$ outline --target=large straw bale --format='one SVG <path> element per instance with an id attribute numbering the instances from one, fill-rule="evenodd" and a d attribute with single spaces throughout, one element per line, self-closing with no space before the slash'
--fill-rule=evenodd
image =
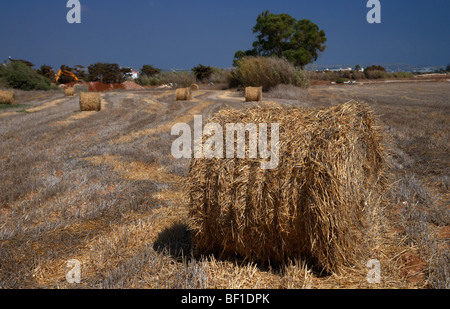
<path id="1" fill-rule="evenodd" d="M 188 101 L 192 100 L 192 93 L 191 88 L 180 88 L 176 89 L 176 100 L 179 101 Z"/>
<path id="2" fill-rule="evenodd" d="M 69 87 L 65 89 L 65 96 L 75 96 L 75 88 L 73 87 Z"/>
<path id="3" fill-rule="evenodd" d="M 246 87 L 245 90 L 245 101 L 248 102 L 261 102 L 263 98 L 262 93 L 263 87 Z"/>
<path id="4" fill-rule="evenodd" d="M 5 104 L 14 105 L 15 103 L 15 93 L 12 91 L 0 91 L 0 104 Z"/>
<path id="5" fill-rule="evenodd" d="M 99 93 L 86 92 L 82 92 L 81 94 L 80 92 L 80 110 L 83 111 L 100 111 L 101 109 L 101 97 Z"/>
<path id="6" fill-rule="evenodd" d="M 218 159 L 192 159 L 186 185 L 190 209 L 189 222 L 194 247 L 197 254 L 212 253 L 227 255 L 237 255 L 242 258 L 264 263 L 282 263 L 298 257 L 304 258 L 326 271 L 339 272 L 342 266 L 351 266 L 367 251 L 369 240 L 369 213 L 377 209 L 384 186 L 385 155 L 379 128 L 375 127 L 373 114 L 365 104 L 350 102 L 327 109 L 311 109 L 287 107 L 254 107 L 244 111 L 222 110 L 210 121 L 226 127 L 225 123 L 269 123 L 279 123 L 279 164 L 276 169 L 264 170 L 260 168 L 260 159 L 242 159 L 236 158 Z"/>

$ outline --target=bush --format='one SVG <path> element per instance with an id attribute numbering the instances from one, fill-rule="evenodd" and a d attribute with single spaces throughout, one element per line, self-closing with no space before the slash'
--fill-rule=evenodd
<path id="1" fill-rule="evenodd" d="M 161 81 L 156 77 L 150 77 L 146 75 L 141 75 L 134 81 L 138 84 L 142 86 L 152 86 L 161 85 Z"/>
<path id="2" fill-rule="evenodd" d="M 285 59 L 274 57 L 265 57 L 259 56 L 257 57 L 246 57 L 238 61 L 237 64 L 236 70 L 232 72 L 232 80 L 237 80 L 243 86 L 262 86 L 265 92 L 276 86 L 281 84 L 298 86 L 306 89 L 309 85 L 309 79 L 303 70 L 297 68 L 291 63 Z"/>
<path id="3" fill-rule="evenodd" d="M 370 71 L 365 71 L 365 74 L 366 78 L 371 79 L 383 79 L 388 77 L 390 75 L 384 71 L 380 70 L 368 70 Z"/>
<path id="4" fill-rule="evenodd" d="M 205 66 L 200 64 L 199 65 L 193 68 L 192 71 L 195 75 L 197 80 L 199 81 L 203 81 L 211 77 L 211 76 L 214 72 L 213 68 L 209 66 Z"/>
<path id="5" fill-rule="evenodd" d="M 395 78 L 414 78 L 414 74 L 410 72 L 395 72 L 390 74 L 390 77 Z"/>
<path id="6" fill-rule="evenodd" d="M 47 78 L 38 74 L 36 71 L 24 63 L 17 61 L 11 62 L 5 66 L 0 65 L 0 76 L 6 83 L 9 87 L 17 89 L 26 90 L 48 90 L 55 89 L 51 85 L 51 81 Z"/>
<path id="7" fill-rule="evenodd" d="M 162 72 L 155 77 L 158 78 L 162 84 L 168 84 L 170 83 L 175 84 L 179 87 L 188 87 L 197 82 L 195 75 L 191 72 L 183 71 L 179 71 L 181 72 Z"/>
<path id="8" fill-rule="evenodd" d="M 142 70 L 141 68 L 142 75 L 144 75 L 148 77 L 152 77 L 162 72 L 161 71 L 161 70 L 151 65 L 143 65 Z"/>

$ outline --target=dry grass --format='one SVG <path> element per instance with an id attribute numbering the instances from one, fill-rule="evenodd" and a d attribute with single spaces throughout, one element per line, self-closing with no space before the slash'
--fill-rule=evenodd
<path id="1" fill-rule="evenodd" d="M 392 137 L 390 162 L 394 182 L 379 209 L 374 209 L 373 248 L 362 260 L 380 259 L 382 275 L 380 284 L 369 284 L 366 279 L 368 269 L 362 263 L 343 269 L 340 274 L 320 275 L 305 258 L 277 267 L 265 267 L 257 263 L 209 256 L 196 258 L 191 255 L 192 246 L 188 223 L 189 209 L 181 185 L 188 172 L 188 160 L 174 160 L 170 153 L 171 143 L 176 137 L 170 136 L 171 123 L 180 121 L 190 123 L 194 114 L 202 114 L 205 120 L 223 108 L 243 109 L 249 106 L 242 98 L 220 92 L 197 92 L 192 102 L 176 101 L 173 94 L 154 91 L 105 93 L 103 99 L 109 106 L 100 113 L 89 113 L 89 117 L 72 118 L 83 113 L 74 114 L 76 99 L 69 98 L 61 99 L 61 92 L 16 92 L 17 108 L 0 109 L 0 181 L 5 189 L 0 191 L 0 287 L 5 288 L 333 288 L 395 288 L 448 287 L 448 208 L 448 174 L 449 90 L 444 83 L 423 83 L 419 84 L 374 85 L 340 88 L 311 88 L 309 100 L 301 105 L 311 107 L 326 107 L 354 99 L 368 103 Z M 65 279 L 67 261 L 78 258 L 82 263 L 82 283 L 72 286 Z M 276 99 L 277 103 L 299 105 L 297 101 Z M 63 127 L 54 124 L 71 119 Z M 25 109 L 28 113 L 17 113 L 16 109 Z M 417 100 L 406 100 L 403 96 Z"/>

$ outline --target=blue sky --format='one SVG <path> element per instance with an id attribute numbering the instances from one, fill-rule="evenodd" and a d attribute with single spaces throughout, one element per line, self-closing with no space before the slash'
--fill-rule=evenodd
<path id="1" fill-rule="evenodd" d="M 72 65 L 80 64 L 85 66 L 97 62 L 110 62 L 141 69 L 143 64 L 152 64 L 163 69 L 189 69 L 199 64 L 230 68 L 236 50 L 250 48 L 255 36 L 250 29 L 255 25 L 258 14 L 268 9 L 274 13 L 287 13 L 297 19 L 309 19 L 325 31 L 328 39 L 327 48 L 317 61 L 317 65 L 350 64 L 373 64 L 404 63 L 414 65 L 447 65 L 450 61 L 450 0 L 381 0 L 382 24 L 369 24 L 366 20 L 366 0 L 292 0 L 228 0 L 224 1 L 208 0 L 134 0 L 124 1 L 102 0 L 80 0 L 83 7 L 81 24 L 68 24 L 66 20 L 66 0 L 11 0 L 0 3 L 0 61 L 4 62 L 10 55 L 14 59 L 26 59 L 38 66 L 45 64 L 58 68 L 62 64 Z"/>

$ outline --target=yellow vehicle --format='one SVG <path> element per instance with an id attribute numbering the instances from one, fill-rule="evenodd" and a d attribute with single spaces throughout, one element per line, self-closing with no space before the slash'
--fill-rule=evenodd
<path id="1" fill-rule="evenodd" d="M 56 81 L 57 83 L 62 73 L 64 75 L 73 77 L 77 82 L 80 81 L 78 77 L 74 74 L 71 72 L 67 71 L 59 70 L 57 75 L 56 77 Z"/>

